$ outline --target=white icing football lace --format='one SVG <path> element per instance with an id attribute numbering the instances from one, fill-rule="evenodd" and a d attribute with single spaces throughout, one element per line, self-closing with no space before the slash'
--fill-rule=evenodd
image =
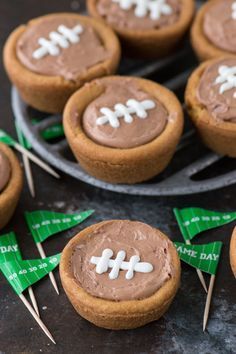
<path id="1" fill-rule="evenodd" d="M 134 272 L 148 273 L 152 271 L 153 267 L 151 263 L 144 262 L 140 262 L 140 257 L 136 255 L 132 256 L 128 262 L 124 260 L 126 256 L 126 251 L 120 250 L 117 254 L 115 260 L 110 259 L 113 255 L 113 251 L 110 249 L 104 249 L 101 257 L 94 257 L 96 256 L 91 257 L 90 262 L 96 266 L 95 272 L 99 274 L 102 274 L 108 271 L 108 268 L 112 268 L 109 274 L 109 278 L 112 280 L 118 278 L 120 270 L 127 270 L 125 277 L 128 280 L 132 279 L 134 275 Z"/>
<path id="2" fill-rule="evenodd" d="M 217 84 L 221 84 L 219 89 L 219 93 L 222 94 L 226 91 L 227 91 L 233 88 L 236 88 L 236 66 L 231 67 L 223 65 L 219 67 L 218 71 L 219 75 L 216 79 L 215 83 Z M 236 93 L 234 93 L 234 97 L 236 98 Z"/>
<path id="3" fill-rule="evenodd" d="M 232 17 L 235 21 L 236 20 L 236 1 L 232 3 Z"/>
<path id="4" fill-rule="evenodd" d="M 111 0 L 114 2 L 119 4 L 120 8 L 126 11 L 132 8 L 132 6 L 135 6 L 134 13 L 136 17 L 141 17 L 139 18 L 145 17 L 150 11 L 150 18 L 153 20 L 157 20 L 163 15 L 168 15 L 172 14 L 173 11 L 170 5 L 166 3 L 166 0 Z"/>
<path id="5" fill-rule="evenodd" d="M 96 124 L 99 125 L 103 125 L 108 123 L 114 128 L 118 128 L 120 125 L 119 118 L 123 117 L 125 122 L 128 123 L 132 123 L 134 119 L 131 115 L 132 114 L 136 114 L 138 118 L 143 119 L 147 118 L 148 115 L 146 111 L 147 110 L 153 109 L 155 106 L 155 102 L 151 100 L 145 100 L 140 102 L 135 99 L 130 99 L 126 102 L 126 106 L 120 103 L 117 103 L 114 107 L 114 111 L 106 107 L 101 107 L 100 112 L 104 115 L 96 119 Z"/>
<path id="6" fill-rule="evenodd" d="M 72 44 L 78 43 L 80 40 L 80 36 L 79 36 L 83 31 L 83 27 L 79 24 L 73 28 L 71 29 L 63 25 L 59 25 L 58 29 L 57 27 L 57 32 L 54 31 L 49 33 L 49 40 L 42 37 L 38 39 L 38 43 L 40 47 L 34 51 L 32 55 L 34 59 L 40 59 L 45 56 L 49 54 L 50 55 L 55 56 L 59 55 L 60 51 L 59 47 L 63 48 L 67 48 Z"/>

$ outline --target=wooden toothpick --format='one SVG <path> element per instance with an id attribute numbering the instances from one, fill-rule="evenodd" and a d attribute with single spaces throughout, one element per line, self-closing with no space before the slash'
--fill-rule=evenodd
<path id="1" fill-rule="evenodd" d="M 47 328 L 39 317 L 34 310 L 28 301 L 23 294 L 19 294 L 19 296 L 22 301 L 29 311 L 41 328 L 51 341 L 55 344 L 57 344 L 56 343 L 53 337 Z"/>
<path id="2" fill-rule="evenodd" d="M 22 154 L 24 168 L 28 186 L 32 197 L 35 197 L 35 192 L 33 178 L 30 163 L 28 157 L 24 154 Z M 18 140 L 21 145 L 22 146 L 27 148 L 27 143 L 25 138 L 19 127 L 18 123 L 15 121 L 16 132 L 17 134 Z"/>
<path id="3" fill-rule="evenodd" d="M 15 149 L 19 151 L 20 152 L 25 155 L 36 164 L 46 171 L 47 172 L 56 178 L 60 178 L 60 176 L 49 166 L 40 159 L 35 155 L 20 145 L 19 143 L 15 142 L 14 145 Z"/>
<path id="4" fill-rule="evenodd" d="M 30 287 L 32 286 L 28 287 L 28 291 L 33 307 L 38 316 L 40 317 L 39 311 L 37 303 L 32 287 Z"/>
<path id="5" fill-rule="evenodd" d="M 215 280 L 215 275 L 211 275 L 209 287 L 206 301 L 204 313 L 203 322 L 203 331 L 205 331 L 208 319 L 210 306 L 211 302 L 213 289 Z"/>
<path id="6" fill-rule="evenodd" d="M 49 277 L 54 288 L 57 294 L 59 295 L 59 292 L 55 277 L 54 278 L 53 272 L 49 272 Z M 36 245 L 40 255 L 42 259 L 46 258 L 46 255 L 43 248 L 41 243 L 37 242 Z"/>
<path id="7" fill-rule="evenodd" d="M 197 269 L 196 270 L 197 274 L 202 285 L 206 293 L 208 293 L 208 292 L 205 280 L 203 276 L 203 274 L 201 270 Z M 186 240 L 186 242 L 184 242 L 188 245 L 192 245 L 191 244 L 190 240 Z"/>
<path id="8" fill-rule="evenodd" d="M 35 196 L 35 192 L 34 183 L 33 179 L 32 172 L 29 160 L 27 156 L 23 154 L 22 156 L 23 160 L 24 168 L 27 181 L 31 196 L 34 198 Z"/>

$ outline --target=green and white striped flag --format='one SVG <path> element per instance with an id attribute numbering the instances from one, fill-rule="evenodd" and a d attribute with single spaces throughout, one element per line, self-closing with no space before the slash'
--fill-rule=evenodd
<path id="1" fill-rule="evenodd" d="M 184 243 L 174 242 L 178 253 L 181 260 L 194 267 L 212 275 L 216 275 L 217 267 L 219 262 L 222 246 L 222 242 L 215 242 L 207 244 L 201 245 L 187 245 Z"/>
<path id="2" fill-rule="evenodd" d="M 5 144 L 10 146 L 14 146 L 16 143 L 16 141 L 8 134 L 4 131 L 5 130 L 0 129 L 0 142 L 4 143 Z"/>
<path id="3" fill-rule="evenodd" d="M 88 210 L 83 212 L 75 214 L 67 214 L 59 213 L 48 211 L 41 211 L 25 212 L 25 218 L 28 226 L 34 239 L 35 243 L 41 243 L 49 237 L 55 234 L 60 232 L 71 228 L 81 223 L 91 215 L 93 214 L 94 210 Z"/>
<path id="4" fill-rule="evenodd" d="M 3 263 L 11 261 L 17 259 L 21 260 L 22 259 L 20 250 L 17 242 L 15 233 L 13 232 L 11 232 L 0 236 L 0 263 Z"/>
<path id="5" fill-rule="evenodd" d="M 1 263 L 0 268 L 2 272 L 14 290 L 19 296 L 22 292 L 30 286 L 38 281 L 47 275 L 59 264 L 61 254 L 56 255 L 42 259 L 24 260 L 20 260 L 16 259 L 9 262 Z"/>
<path id="6" fill-rule="evenodd" d="M 193 239 L 196 235 L 206 230 L 218 227 L 236 220 L 236 212 L 219 212 L 198 208 L 192 207 L 194 208 L 189 208 L 179 209 L 175 208 L 174 213 L 176 218 L 182 234 L 186 242 L 187 241 Z"/>

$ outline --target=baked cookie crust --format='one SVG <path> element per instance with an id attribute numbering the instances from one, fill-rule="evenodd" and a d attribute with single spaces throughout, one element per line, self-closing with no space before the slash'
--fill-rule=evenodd
<path id="1" fill-rule="evenodd" d="M 111 27 L 117 34 L 121 41 L 122 47 L 127 55 L 134 57 L 134 56 L 152 59 L 162 57 L 168 55 L 178 44 L 190 26 L 195 10 L 195 4 L 193 0 L 181 0 L 182 5 L 182 9 L 179 20 L 173 24 L 159 29 L 141 30 L 122 28 L 122 29 L 115 26 Z M 87 7 L 89 14 L 93 17 L 102 20 L 105 24 L 106 22 L 103 17 L 98 13 L 97 6 L 98 0 L 87 0 Z"/>
<path id="2" fill-rule="evenodd" d="M 0 143 L 0 150 L 5 154 L 8 159 L 10 163 L 11 169 L 11 174 L 10 179 L 7 185 L 0 194 L 0 230 L 8 223 L 12 216 L 14 212 L 16 207 L 22 190 L 23 182 L 23 174 L 18 160 L 15 155 L 9 147 L 2 143 Z"/>
<path id="3" fill-rule="evenodd" d="M 213 4 L 218 2 L 218 0 L 212 0 L 206 2 L 198 11 L 191 28 L 191 43 L 196 55 L 200 61 L 204 61 L 223 56 L 229 56 L 233 53 L 221 49 L 217 47 L 208 39 L 204 33 L 203 28 L 203 23 L 205 14 Z"/>
<path id="4" fill-rule="evenodd" d="M 115 330 L 136 328 L 144 325 L 148 323 L 159 319 L 167 310 L 174 298 L 179 286 L 181 271 L 180 263 L 178 255 L 174 245 L 170 248 L 170 252 L 173 263 L 173 267 L 175 271 L 175 275 L 170 279 L 155 293 L 151 296 L 142 300 L 121 301 L 117 302 L 103 299 L 95 297 L 89 294 L 76 282 L 71 270 L 70 263 L 71 258 L 74 247 L 99 227 L 110 221 L 105 221 L 91 226 L 85 229 L 75 236 L 67 245 L 63 251 L 60 266 L 60 275 L 63 287 L 70 301 L 77 312 L 83 317 L 97 326 Z M 168 239 L 165 235 L 161 233 L 161 237 Z"/>
<path id="5" fill-rule="evenodd" d="M 113 76 L 92 81 L 79 90 L 71 97 L 66 105 L 63 115 L 63 125 L 68 142 L 76 158 L 84 169 L 91 175 L 99 179 L 112 183 L 126 183 L 130 184 L 145 181 L 155 176 L 164 170 L 173 156 L 183 130 L 183 115 L 182 108 L 176 97 L 172 92 L 160 85 L 151 81 L 139 78 L 131 78 L 136 81 L 139 88 L 161 102 L 168 112 L 174 112 L 174 119 L 169 120 L 163 132 L 157 138 L 146 144 L 133 148 L 125 149 L 113 148 L 100 145 L 89 138 L 85 133 L 82 126 L 82 118 L 85 108 L 104 91 L 105 83 L 122 77 L 118 76 Z M 78 119 L 72 119 L 75 108 L 78 113 Z"/>
<path id="6" fill-rule="evenodd" d="M 236 279 L 236 228 L 235 228 L 232 235 L 230 245 L 230 263 L 233 273 Z"/>
<path id="7" fill-rule="evenodd" d="M 193 72 L 188 81 L 185 93 L 185 101 L 189 115 L 195 126 L 204 144 L 212 150 L 221 155 L 226 155 L 230 157 L 236 157 L 236 124 L 231 122 L 218 121 L 212 116 L 204 105 L 200 103 L 196 95 L 200 80 L 206 68 L 216 63 L 221 59 L 226 59 L 231 57 L 223 57 L 204 62 Z"/>
<path id="8" fill-rule="evenodd" d="M 99 21 L 88 17 L 72 13 L 59 13 L 43 16 L 32 20 L 27 24 L 34 24 L 43 19 L 63 15 L 78 19 L 81 24 L 92 26 L 95 31 L 102 41 L 106 49 L 111 53 L 111 57 L 106 60 L 91 67 L 84 73 L 79 76 L 77 81 L 70 81 L 58 76 L 48 76 L 35 73 L 26 68 L 18 59 L 16 53 L 16 43 L 26 29 L 27 25 L 21 25 L 12 32 L 5 45 L 3 55 L 4 65 L 8 75 L 13 84 L 17 87 L 24 101 L 33 107 L 41 111 L 52 113 L 57 113 L 62 112 L 66 102 L 71 95 L 86 82 L 90 81 L 95 78 L 112 74 L 115 72 L 120 60 L 120 45 L 117 37 L 111 29 Z"/>

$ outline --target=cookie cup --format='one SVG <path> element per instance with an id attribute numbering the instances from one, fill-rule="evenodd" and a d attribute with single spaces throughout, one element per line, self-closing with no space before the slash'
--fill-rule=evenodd
<path id="1" fill-rule="evenodd" d="M 235 228 L 232 235 L 230 245 L 230 263 L 233 273 L 236 279 L 236 228 Z"/>
<path id="2" fill-rule="evenodd" d="M 193 0 L 182 0 L 182 9 L 179 20 L 174 24 L 158 29 L 152 29 L 144 30 L 121 28 L 108 24 L 104 18 L 98 13 L 97 6 L 98 0 L 87 0 L 87 7 L 89 14 L 93 17 L 101 20 L 112 28 L 117 34 L 121 40 L 122 48 L 127 55 L 132 57 L 136 56 L 142 58 L 152 59 L 162 57 L 167 55 L 174 50 L 190 26 L 195 10 L 195 4 Z"/>
<path id="3" fill-rule="evenodd" d="M 189 115 L 199 134 L 204 144 L 212 150 L 221 155 L 226 155 L 230 157 L 236 157 L 236 124 L 229 122 L 220 122 L 213 117 L 209 112 L 205 106 L 199 101 L 196 94 L 200 81 L 202 75 L 207 67 L 210 66 L 219 61 L 219 58 L 210 60 L 203 63 L 193 72 L 188 81 L 185 93 L 185 101 Z M 224 57 L 225 59 L 228 57 Z"/>
<path id="4" fill-rule="evenodd" d="M 120 46 L 118 38 L 110 28 L 99 21 L 88 17 L 72 13 L 65 13 L 64 15 L 77 19 L 83 25 L 88 25 L 92 27 L 103 43 L 105 48 L 112 54 L 110 58 L 89 68 L 83 73 L 79 75 L 76 81 L 69 81 L 60 76 L 48 76 L 35 73 L 26 68 L 18 59 L 16 53 L 16 43 L 27 27 L 27 25 L 21 25 L 12 32 L 5 45 L 3 53 L 4 65 L 7 73 L 12 83 L 16 86 L 19 91 L 21 96 L 26 103 L 39 110 L 51 113 L 57 113 L 62 112 L 66 102 L 71 95 L 86 82 L 90 81 L 95 78 L 109 75 L 115 72 L 120 60 Z M 61 13 L 43 16 L 32 20 L 27 24 L 34 24 L 43 19 L 63 15 Z"/>
<path id="5" fill-rule="evenodd" d="M 95 297 L 86 292 L 76 281 L 73 275 L 70 264 L 71 257 L 75 246 L 81 242 L 98 227 L 108 222 L 106 221 L 91 226 L 83 230 L 72 239 L 63 250 L 60 265 L 60 275 L 63 287 L 70 301 L 75 309 L 81 316 L 99 327 L 116 330 L 123 329 L 128 329 L 140 327 L 148 323 L 159 319 L 167 310 L 174 298 L 180 283 L 181 268 L 179 258 L 174 244 L 170 248 L 170 252 L 173 262 L 174 276 L 170 279 L 157 291 L 150 297 L 140 300 L 120 301 L 118 302 Z M 161 237 L 168 239 L 165 235 L 161 233 Z"/>
<path id="6" fill-rule="evenodd" d="M 117 76 L 113 76 L 92 81 L 79 90 L 71 97 L 66 105 L 63 116 L 63 124 L 66 137 L 74 155 L 84 169 L 91 175 L 99 179 L 112 183 L 125 183 L 129 184 L 141 182 L 149 179 L 162 172 L 169 163 L 174 153 L 181 136 L 183 128 L 183 115 L 182 108 L 176 97 L 172 92 L 158 84 L 151 81 L 139 78 L 131 78 L 136 81 L 140 89 L 154 97 L 164 105 L 168 112 L 174 112 L 174 117 L 168 121 L 166 127 L 160 136 L 148 143 L 134 148 L 125 149 L 106 147 L 95 142 L 87 136 L 83 129 L 82 122 L 83 113 L 88 105 L 100 95 L 104 92 L 106 83 L 121 77 Z M 78 118 L 74 119 L 74 113 L 75 109 L 78 114 Z"/>
<path id="7" fill-rule="evenodd" d="M 209 8 L 215 4 L 218 0 L 210 0 L 212 1 L 207 1 L 198 11 L 193 23 L 191 30 L 191 43 L 195 53 L 200 61 L 210 60 L 211 59 L 222 56 L 232 55 L 232 53 L 225 50 L 223 50 L 217 47 L 205 36 L 203 28 L 204 17 Z"/>
<path id="8" fill-rule="evenodd" d="M 18 160 L 15 155 L 9 147 L 2 143 L 0 143 L 0 151 L 4 153 L 8 159 L 11 167 L 11 175 L 7 185 L 0 194 L 0 230 L 8 223 L 12 216 L 14 212 L 19 199 L 23 184 L 23 174 Z"/>

